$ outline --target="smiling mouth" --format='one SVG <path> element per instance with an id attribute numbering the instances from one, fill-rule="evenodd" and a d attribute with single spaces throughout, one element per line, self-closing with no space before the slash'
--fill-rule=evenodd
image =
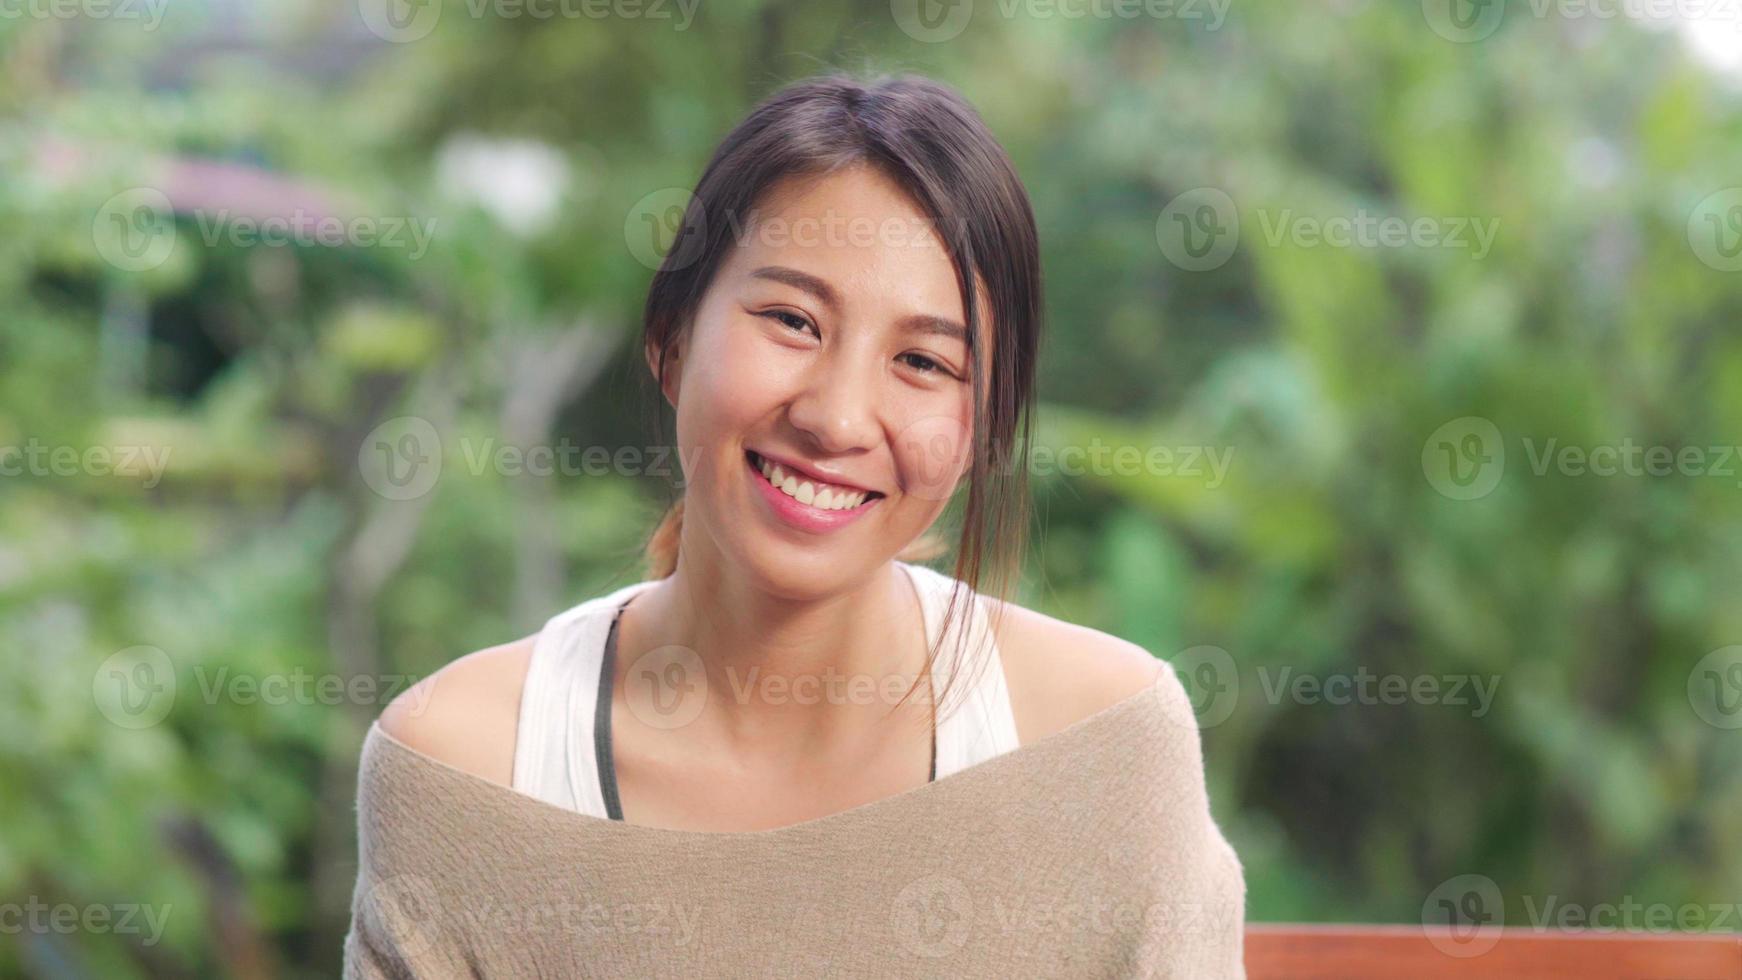
<path id="1" fill-rule="evenodd" d="M 745 457 L 750 466 L 771 486 L 802 504 L 819 510 L 849 512 L 860 510 L 884 496 L 880 491 L 869 491 L 829 484 L 803 477 L 760 456 L 753 451 L 746 450 Z"/>

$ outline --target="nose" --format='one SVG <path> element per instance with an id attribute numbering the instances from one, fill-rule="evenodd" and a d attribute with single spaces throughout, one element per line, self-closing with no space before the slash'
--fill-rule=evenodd
<path id="1" fill-rule="evenodd" d="M 843 454 L 874 447 L 878 435 L 878 377 L 873 359 L 853 351 L 837 348 L 818 357 L 812 364 L 802 389 L 787 411 L 791 424 L 808 437 L 820 453 Z"/>

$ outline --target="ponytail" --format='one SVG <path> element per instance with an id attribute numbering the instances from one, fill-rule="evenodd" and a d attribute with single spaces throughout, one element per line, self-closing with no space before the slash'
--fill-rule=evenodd
<path id="1" fill-rule="evenodd" d="M 673 574 L 676 568 L 684 503 L 684 498 L 680 496 L 670 507 L 655 528 L 645 547 L 645 555 L 649 579 L 664 579 Z"/>

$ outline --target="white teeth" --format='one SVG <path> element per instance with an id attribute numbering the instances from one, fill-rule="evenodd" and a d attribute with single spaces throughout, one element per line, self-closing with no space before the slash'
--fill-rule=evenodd
<path id="1" fill-rule="evenodd" d="M 862 491 L 851 491 L 844 488 L 804 481 L 786 471 L 779 465 L 757 456 L 758 468 L 771 484 L 803 503 L 824 510 L 842 510 L 855 508 L 864 503 L 869 493 Z"/>

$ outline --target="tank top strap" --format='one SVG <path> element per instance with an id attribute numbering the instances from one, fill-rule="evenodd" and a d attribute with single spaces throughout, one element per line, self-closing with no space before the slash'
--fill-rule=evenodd
<path id="1" fill-rule="evenodd" d="M 653 579 L 628 585 L 580 604 L 549 619 L 536 638 L 522 692 L 517 726 L 512 788 L 550 804 L 600 818 L 608 817 L 595 749 L 595 727 L 599 706 L 598 694 L 606 639 L 618 610 L 634 596 L 657 583 Z"/>
<path id="2" fill-rule="evenodd" d="M 942 692 L 949 683 L 936 728 L 936 778 L 943 778 L 1020 746 L 1002 660 L 986 609 L 986 599 L 958 580 L 925 566 L 898 562 L 908 573 L 920 597 L 928 640 L 940 650 L 932 668 L 933 689 Z M 941 636 L 953 593 L 957 605 L 947 636 Z M 965 651 L 959 639 L 966 630 Z"/>

